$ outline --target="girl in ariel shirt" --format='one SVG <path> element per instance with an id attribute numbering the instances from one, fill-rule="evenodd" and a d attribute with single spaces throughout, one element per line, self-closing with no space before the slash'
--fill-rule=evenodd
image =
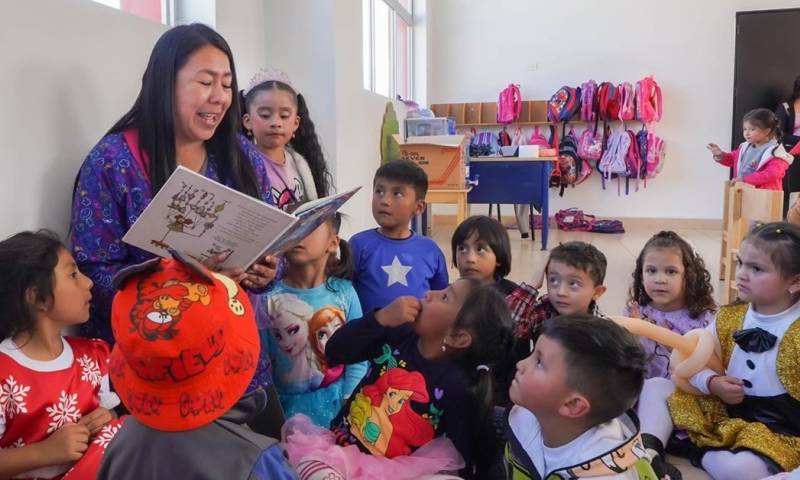
<path id="1" fill-rule="evenodd" d="M 423 445 L 434 437 L 434 429 L 426 419 L 411 409 L 411 401 L 426 403 L 430 400 L 424 377 L 418 372 L 409 372 L 401 368 L 395 368 L 388 371 L 373 384 L 367 386 L 354 398 L 348 417 L 350 424 L 354 427 L 351 431 L 373 455 L 385 455 L 390 458 L 400 455 L 407 455 L 411 453 L 411 448 Z"/>

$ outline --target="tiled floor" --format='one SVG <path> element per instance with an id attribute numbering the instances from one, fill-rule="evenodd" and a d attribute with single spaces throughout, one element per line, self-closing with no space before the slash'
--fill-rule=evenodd
<path id="1" fill-rule="evenodd" d="M 655 221 L 651 226 L 641 225 L 626 225 L 627 232 L 623 234 L 596 234 L 580 232 L 565 232 L 555 229 L 550 229 L 549 246 L 551 248 L 561 242 L 572 240 L 580 240 L 593 244 L 607 256 L 608 266 L 605 283 L 608 289 L 606 294 L 599 301 L 601 310 L 609 314 L 620 314 L 626 302 L 636 258 L 646 241 L 660 229 Z M 519 282 L 524 281 L 529 282 L 543 269 L 548 253 L 542 250 L 539 238 L 541 231 L 536 231 L 538 241 L 522 240 L 516 230 L 508 230 L 511 240 L 513 264 L 509 279 Z M 684 229 L 673 229 L 688 240 L 705 261 L 714 282 L 715 289 L 719 290 L 719 266 L 721 230 Z M 444 251 L 446 258 L 451 259 L 450 241 L 453 227 L 442 226 L 441 228 L 434 228 L 433 237 Z M 704 472 L 689 465 L 688 461 L 674 458 L 670 459 L 683 471 L 685 480 L 705 480 L 710 478 Z M 457 271 L 451 265 L 451 278 L 457 277 Z"/>

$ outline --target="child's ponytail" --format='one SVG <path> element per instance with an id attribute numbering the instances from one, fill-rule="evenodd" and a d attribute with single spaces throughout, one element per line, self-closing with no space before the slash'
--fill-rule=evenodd
<path id="1" fill-rule="evenodd" d="M 339 255 L 330 255 L 325 268 L 325 272 L 326 278 L 335 277 L 347 280 L 351 280 L 353 276 L 354 270 L 351 250 L 347 241 L 343 239 L 339 239 Z M 329 223 L 334 234 L 338 235 L 340 230 L 342 218 L 342 214 L 338 212 L 330 218 Z"/>
<path id="2" fill-rule="evenodd" d="M 472 436 L 472 448 L 476 461 L 476 478 L 486 478 L 490 467 L 494 462 L 499 443 L 494 426 L 494 398 L 495 378 L 500 370 L 506 366 L 513 340 L 512 321 L 504 299 L 492 285 L 486 285 L 475 289 L 461 308 L 454 327 L 468 330 L 472 336 L 472 343 L 457 360 L 467 375 L 470 382 L 469 391 L 472 403 L 472 409 L 477 415 L 477 430 Z"/>
<path id="3" fill-rule="evenodd" d="M 300 119 L 300 123 L 294 137 L 289 144 L 291 148 L 304 157 L 308 164 L 314 180 L 318 197 L 321 198 L 329 195 L 331 189 L 332 177 L 327 167 L 322 149 L 317 137 L 315 126 L 312 120 L 305 100 L 302 94 L 296 93 L 297 112 Z"/>
<path id="4" fill-rule="evenodd" d="M 244 90 L 240 90 L 238 94 L 239 96 L 239 103 L 241 110 L 242 115 L 249 113 L 249 103 L 253 96 L 254 95 L 246 95 Z M 240 133 L 252 142 L 254 138 L 253 132 L 244 126 L 244 122 L 240 122 Z"/>

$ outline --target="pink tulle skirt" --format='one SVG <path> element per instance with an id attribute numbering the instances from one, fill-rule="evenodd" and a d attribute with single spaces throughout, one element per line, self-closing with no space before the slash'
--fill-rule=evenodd
<path id="1" fill-rule="evenodd" d="M 321 479 L 337 480 L 342 479 L 352 480 L 415 479 L 423 476 L 446 472 L 456 472 L 464 467 L 464 460 L 447 437 L 438 437 L 427 443 L 410 455 L 391 458 L 376 456 L 364 453 L 356 445 L 342 446 L 336 444 L 334 432 L 314 425 L 307 416 L 299 414 L 287 419 L 282 431 L 283 445 L 288 455 L 290 464 L 297 469 L 300 478 L 304 480 Z"/>

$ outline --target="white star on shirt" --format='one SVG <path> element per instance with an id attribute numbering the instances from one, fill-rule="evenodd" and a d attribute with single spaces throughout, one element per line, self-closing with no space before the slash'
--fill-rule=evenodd
<path id="1" fill-rule="evenodd" d="M 397 256 L 395 256 L 391 264 L 381 267 L 388 275 L 387 287 L 397 283 L 399 283 L 405 286 L 408 286 L 406 275 L 412 270 L 412 266 L 405 266 L 401 264 Z"/>

